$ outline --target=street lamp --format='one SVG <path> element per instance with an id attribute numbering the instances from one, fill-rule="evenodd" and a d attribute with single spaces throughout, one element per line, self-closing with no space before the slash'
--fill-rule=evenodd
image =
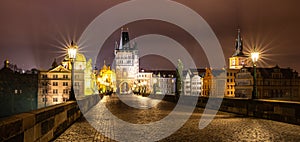
<path id="1" fill-rule="evenodd" d="M 260 54 L 260 53 L 255 51 L 255 49 L 254 47 L 254 52 L 251 53 L 251 56 L 253 64 L 253 73 L 254 71 L 253 75 L 254 73 L 253 78 L 253 86 L 252 99 L 256 99 L 257 97 L 257 79 L 256 66 L 257 66 L 256 64 L 259 58 Z"/>
<path id="2" fill-rule="evenodd" d="M 68 55 L 71 62 L 71 89 L 69 95 L 69 101 L 74 101 L 76 100 L 74 90 L 73 84 L 74 82 L 74 61 L 75 61 L 78 48 L 78 46 L 72 41 L 70 46 L 68 48 Z"/>

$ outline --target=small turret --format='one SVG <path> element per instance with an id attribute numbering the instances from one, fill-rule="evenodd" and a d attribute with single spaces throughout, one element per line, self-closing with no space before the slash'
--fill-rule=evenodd
<path id="1" fill-rule="evenodd" d="M 52 64 L 52 69 L 58 66 L 57 61 L 56 63 L 56 58 L 55 58 Z"/>
<path id="2" fill-rule="evenodd" d="M 4 68 L 9 68 L 9 64 L 10 64 L 8 60 L 6 59 L 4 62 Z"/>

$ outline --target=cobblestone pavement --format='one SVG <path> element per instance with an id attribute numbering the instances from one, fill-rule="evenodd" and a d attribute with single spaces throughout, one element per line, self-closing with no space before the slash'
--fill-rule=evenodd
<path id="1" fill-rule="evenodd" d="M 222 112 L 218 112 L 216 116 L 208 126 L 201 130 L 198 129 L 200 119 L 204 110 L 201 108 L 196 108 L 187 122 L 181 128 L 171 135 L 161 140 L 162 142 L 173 141 L 221 141 L 227 142 L 242 141 L 248 142 L 249 141 L 291 141 L 300 142 L 300 126 L 268 120 L 245 117 L 229 113 Z M 137 124 L 146 124 L 158 121 L 167 116 L 172 111 L 176 104 L 164 101 L 162 101 L 150 109 L 138 109 L 130 107 L 121 101 L 115 96 L 110 97 L 106 96 L 83 117 L 75 123 L 54 141 L 57 142 L 76 141 L 81 142 L 102 142 L 120 140 L 121 136 L 123 141 L 132 141 L 131 136 L 128 131 L 123 130 L 119 125 L 115 119 L 121 119 L 127 122 Z M 103 104 L 105 104 L 113 115 L 117 116 L 117 118 L 108 117 L 107 112 L 103 112 Z M 136 133 L 140 139 L 134 141 L 144 141 L 145 133 L 153 133 L 145 130 L 146 131 Z M 143 98 L 136 96 L 136 100 L 140 105 L 144 105 Z M 157 136 L 153 135 L 153 141 Z M 157 128 L 157 132 L 162 129 Z M 165 131 L 161 131 L 162 135 Z M 181 115 L 185 113 L 183 111 Z"/>

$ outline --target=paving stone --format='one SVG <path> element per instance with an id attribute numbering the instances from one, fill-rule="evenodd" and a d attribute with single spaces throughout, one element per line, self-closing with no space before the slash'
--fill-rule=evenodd
<path id="1" fill-rule="evenodd" d="M 293 141 L 297 142 L 300 141 L 300 126 L 279 122 L 242 116 L 224 112 L 218 112 L 216 116 L 208 126 L 201 130 L 198 128 L 200 119 L 204 110 L 203 108 L 196 108 L 191 116 L 184 126 L 168 137 L 161 140 L 161 142 L 190 141 L 214 141 L 218 142 L 222 141 L 226 142 L 257 141 Z M 126 131 L 122 131 L 122 124 L 118 124 L 113 118 L 109 117 L 107 113 L 103 111 L 103 107 L 101 107 L 100 103 L 105 103 L 106 107 L 116 116 L 120 119 L 135 124 L 146 124 L 158 121 L 164 118 L 172 111 L 176 104 L 164 101 L 162 101 L 154 107 L 149 109 L 138 109 L 130 107 L 123 103 L 115 96 L 109 97 L 107 96 L 99 103 L 90 110 L 89 110 L 87 118 L 83 117 L 75 123 L 54 141 L 57 142 L 75 141 L 94 142 L 113 142 L 118 138 L 122 137 L 124 141 L 130 141 L 131 137 Z M 154 132 L 148 131 L 145 128 L 145 131 L 131 131 L 140 136 L 142 142 L 143 138 L 148 139 L 145 135 L 145 133 L 149 133 L 152 140 L 158 137 Z M 159 126 L 156 131 L 164 133 Z M 145 101 L 139 104 L 144 105 Z M 185 115 L 183 111 L 181 115 Z M 167 128 L 171 126 L 163 126 Z"/>

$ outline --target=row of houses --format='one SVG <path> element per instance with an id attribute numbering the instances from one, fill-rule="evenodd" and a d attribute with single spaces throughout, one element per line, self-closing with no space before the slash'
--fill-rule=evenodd
<path id="1" fill-rule="evenodd" d="M 92 61 L 86 59 L 83 54 L 78 53 L 75 60 L 74 69 L 74 90 L 76 98 L 99 93 L 102 83 L 109 86 L 115 92 L 122 94 L 140 93 L 153 94 L 165 94 L 174 95 L 181 91 L 181 95 L 196 96 L 223 96 L 228 97 L 251 98 L 253 90 L 253 69 L 248 57 L 243 52 L 243 42 L 239 29 L 236 41 L 235 52 L 228 60 L 228 67 L 223 69 L 214 69 L 210 68 L 200 69 L 194 69 L 175 71 L 140 70 L 139 65 L 138 50 L 135 43 L 130 43 L 128 31 L 121 31 L 120 43 L 115 46 L 115 64 L 112 69 L 108 66 L 104 65 L 100 71 L 92 67 Z M 6 107 L 10 105 L 1 106 L 1 115 L 10 110 L 13 112 L 18 112 L 18 108 L 25 108 L 32 109 L 39 108 L 64 102 L 68 100 L 71 87 L 71 65 L 70 60 L 67 55 L 60 64 L 54 61 L 50 69 L 46 70 L 38 70 L 24 71 L 11 64 L 6 60 L 3 67 L 0 71 L 0 94 L 1 100 L 5 102 L 0 104 L 8 103 L 14 106 Z M 298 73 L 292 69 L 288 68 L 281 68 L 277 66 L 266 68 L 257 68 L 257 98 L 264 99 L 300 100 L 300 79 Z M 20 100 L 30 100 L 30 102 L 23 104 L 31 104 L 24 107 Z"/>
<path id="2" fill-rule="evenodd" d="M 183 72 L 183 79 L 182 83 L 183 95 L 200 96 L 210 96 L 220 91 L 217 90 L 223 90 L 222 93 L 225 97 L 248 98 L 252 98 L 253 88 L 254 83 L 253 80 L 253 67 L 243 67 L 240 69 L 231 69 L 215 70 L 210 68 L 202 69 L 191 69 Z M 298 73 L 292 69 L 288 68 L 281 68 L 277 65 L 269 68 L 257 68 L 257 99 L 270 99 L 293 100 L 300 100 L 300 79 Z"/>

